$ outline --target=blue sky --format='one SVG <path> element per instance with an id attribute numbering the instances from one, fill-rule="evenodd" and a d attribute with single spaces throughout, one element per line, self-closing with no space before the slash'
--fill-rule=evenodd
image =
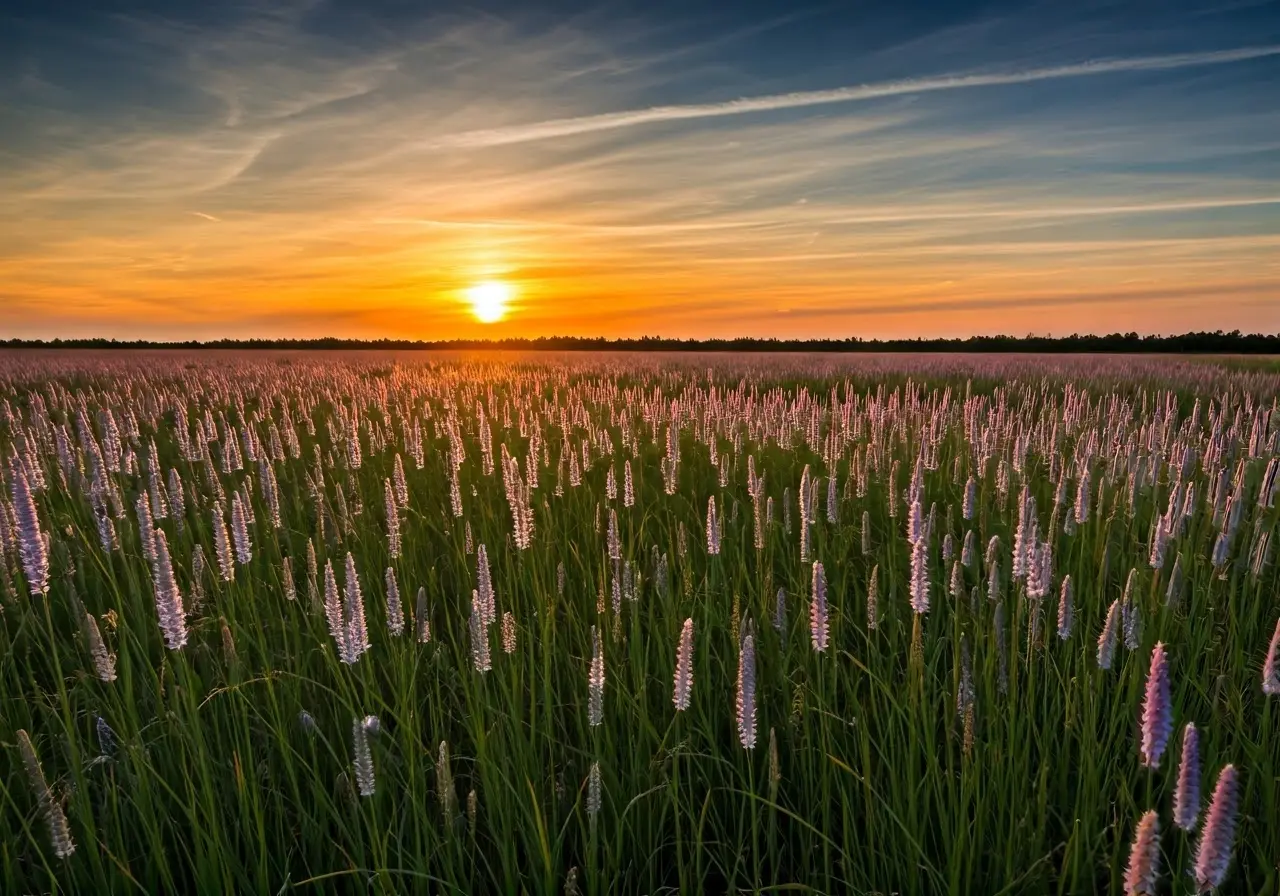
<path id="1" fill-rule="evenodd" d="M 981 332 L 1280 330 L 1280 9 L 1275 3 L 890 4 L 657 3 L 449 4 L 311 2 L 278 4 L 7 3 L 0 21 L 0 334 L 24 336 L 213 337 L 221 336 L 730 335 L 963 335 Z M 510 286 L 510 312 L 497 324 L 480 324 L 467 306 L 468 289 L 490 279 Z"/>

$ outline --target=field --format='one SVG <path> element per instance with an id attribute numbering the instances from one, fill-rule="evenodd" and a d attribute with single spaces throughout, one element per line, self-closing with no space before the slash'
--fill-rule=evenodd
<path id="1" fill-rule="evenodd" d="M 0 892 L 122 893 L 1136 893 L 1280 893 L 1280 581 L 1273 561 L 1280 465 L 1280 373 L 1210 361 L 1092 356 L 509 355 L 50 352 L 0 354 L 0 600 Z"/>

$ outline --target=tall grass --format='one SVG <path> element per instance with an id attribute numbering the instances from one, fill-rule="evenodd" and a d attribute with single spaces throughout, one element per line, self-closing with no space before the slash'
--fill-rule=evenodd
<path id="1" fill-rule="evenodd" d="M 1199 834 L 1173 822 L 1184 725 L 1194 722 L 1203 774 L 1201 820 L 1224 765 L 1238 770 L 1238 815 L 1223 892 L 1280 893 L 1280 703 L 1262 693 L 1262 669 L 1280 606 L 1269 548 L 1279 513 L 1268 498 L 1267 466 L 1280 452 L 1276 379 L 1201 365 L 1162 371 L 1112 358 L 1041 370 L 1033 359 L 857 359 L 442 358 L 12 354 L 0 361 L 0 445 L 6 464 L 0 645 L 0 890 L 7 892 L 513 892 L 1122 893 L 1139 820 L 1158 844 L 1161 892 L 1193 893 Z M 139 530 L 138 498 L 174 507 L 170 470 L 183 482 L 182 513 L 156 516 L 183 605 L 186 644 L 170 650 L 157 608 L 153 533 Z M 370 649 L 346 663 L 324 608 L 326 563 L 343 593 L 348 552 L 359 580 Z M 1143 707 L 1155 643 L 1164 643 L 1172 736 L 1157 768 L 1143 767 Z M 24 566 L 16 471 L 26 477 L 48 549 L 49 588 L 33 592 Z M 1011 575 L 1023 487 L 1038 509 L 1022 539 L 1051 552 L 1044 598 Z M 1133 572 L 1128 605 L 1141 622 L 1108 671 L 1099 668 L 1097 636 Z M 232 529 L 235 494 L 248 501 L 251 559 L 220 576 L 213 518 Z M 754 736 L 748 749 L 736 712 L 744 648 L 753 658 Z M 978 545 L 956 598 L 942 545 L 950 534 L 957 561 L 968 530 Z M 687 709 L 673 703 L 677 656 L 687 619 L 692 632 Z M 811 631 L 816 560 L 821 563 L 828 620 L 823 651 Z M 928 613 L 912 613 L 913 552 L 926 563 Z M 399 551 L 387 538 L 398 456 L 409 501 L 396 509 Z M 1058 585 L 1071 576 L 1072 634 L 1058 638 Z M 1212 564 L 1229 496 L 1238 510 L 1224 564 Z M 592 724 L 593 631 L 603 668 L 599 724 Z M 397 582 L 403 633 L 388 627 L 387 569 Z M 491 570 L 493 623 L 472 602 L 484 600 L 479 546 Z M 1160 569 L 1149 563 L 1161 519 L 1174 520 Z M 920 500 L 920 548 L 907 541 L 911 491 Z M 982 552 L 998 535 L 996 600 Z M 1090 507 L 1076 526 L 1077 484 L 1088 472 Z M 713 498 L 720 552 L 708 553 L 707 510 Z M 753 507 L 775 506 L 757 548 Z M 62 812 L 75 851 L 58 848 L 55 813 Z M 869 629 L 867 599 L 875 568 L 878 625 Z M 814 491 L 806 524 L 800 487 L 807 466 Z M 477 672 L 475 631 L 488 648 L 491 669 Z M 969 477 L 977 483 L 972 521 L 961 514 Z M 112 521 L 118 543 L 104 545 L 99 511 Z M 114 680 L 104 680 L 98 640 L 113 659 Z M 618 557 L 609 557 L 610 512 L 617 516 Z M 1169 493 L 1192 485 L 1186 515 Z M 747 458 L 763 481 L 754 502 Z M 621 485 L 629 461 L 634 502 Z M 518 548 L 526 509 L 534 524 Z"/>

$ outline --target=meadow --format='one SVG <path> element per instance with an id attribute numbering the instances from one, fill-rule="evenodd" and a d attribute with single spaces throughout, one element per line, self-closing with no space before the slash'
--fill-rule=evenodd
<path id="1" fill-rule="evenodd" d="M 1280 582 L 1274 561 L 1280 482 L 1280 373 L 1218 362 L 1108 356 L 16 352 L 0 353 L 0 891 L 100 893 L 1198 893 L 1280 894 Z"/>

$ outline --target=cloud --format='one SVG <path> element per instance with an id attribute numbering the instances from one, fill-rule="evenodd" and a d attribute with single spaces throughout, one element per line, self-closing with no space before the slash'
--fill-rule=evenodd
<path id="1" fill-rule="evenodd" d="M 644 109 L 557 119 L 506 127 L 468 131 L 443 138 L 436 144 L 445 147 L 485 147 L 521 143 L 656 123 L 729 116 L 840 103 L 846 103 L 911 94 L 1102 75 L 1112 73 L 1167 70 L 1195 66 L 1220 65 L 1280 54 L 1280 44 L 1229 50 L 1111 59 L 1001 73 L 954 74 L 829 89 L 769 95 L 714 103 L 656 106 Z"/>

